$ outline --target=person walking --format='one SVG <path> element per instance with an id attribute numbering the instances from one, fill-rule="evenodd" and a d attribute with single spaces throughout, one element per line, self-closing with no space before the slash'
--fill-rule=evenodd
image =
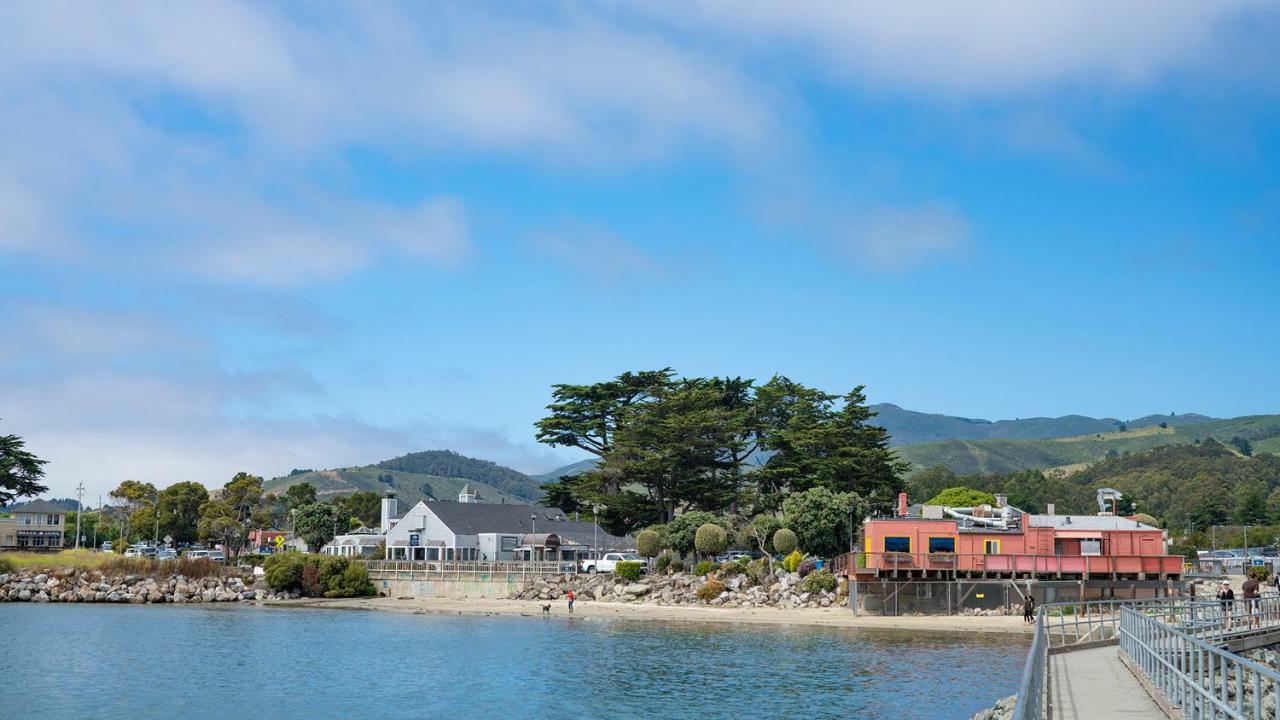
<path id="1" fill-rule="evenodd" d="M 1249 616 L 1249 625 L 1256 628 L 1260 626 L 1260 588 L 1261 584 L 1254 576 L 1249 576 L 1242 586 L 1242 591 L 1245 602 L 1246 611 Z"/>
<path id="2" fill-rule="evenodd" d="M 568 606 L 568 611 L 571 615 L 573 612 L 573 608 L 576 597 L 575 592 L 570 588 L 566 593 L 567 602 Z"/>
<path id="3" fill-rule="evenodd" d="M 1028 624 L 1034 622 L 1035 602 L 1031 595 L 1027 595 L 1024 602 L 1023 611 L 1024 622 Z"/>
<path id="4" fill-rule="evenodd" d="M 1220 585 L 1217 597 L 1220 603 L 1223 618 L 1224 630 L 1228 631 L 1232 629 L 1232 619 L 1231 615 L 1234 608 L 1234 602 L 1235 596 L 1228 580 L 1223 580 Z"/>

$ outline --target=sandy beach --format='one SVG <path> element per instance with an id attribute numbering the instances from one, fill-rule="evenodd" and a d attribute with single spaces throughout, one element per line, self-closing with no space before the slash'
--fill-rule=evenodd
<path id="1" fill-rule="evenodd" d="M 585 602 L 575 605 L 573 616 L 578 618 L 679 622 L 809 626 L 931 632 L 1029 634 L 1029 629 L 1020 616 L 905 616 L 900 617 L 856 616 L 847 608 L 801 609 L 784 610 L 773 608 L 728 608 L 705 606 L 667 606 L 597 602 Z M 318 599 L 269 603 L 276 606 L 383 611 L 419 614 L 542 617 L 540 602 L 501 599 L 387 598 L 334 599 Z M 565 601 L 552 601 L 551 614 L 558 617 L 568 616 Z"/>

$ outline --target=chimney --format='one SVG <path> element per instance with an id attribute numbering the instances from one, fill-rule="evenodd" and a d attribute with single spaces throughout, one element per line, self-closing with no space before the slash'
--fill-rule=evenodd
<path id="1" fill-rule="evenodd" d="M 387 493 L 381 502 L 380 532 L 385 535 L 392 527 L 393 520 L 398 511 L 398 502 L 394 493 Z"/>
<path id="2" fill-rule="evenodd" d="M 999 494 L 995 495 L 996 507 L 1001 509 L 1007 505 L 1007 496 Z"/>
<path id="3" fill-rule="evenodd" d="M 901 492 L 898 496 L 898 517 L 906 517 L 908 510 L 908 496 L 906 492 Z"/>
<path id="4" fill-rule="evenodd" d="M 1048 503 L 1046 507 L 1046 514 L 1050 516 L 1055 515 L 1055 503 Z"/>

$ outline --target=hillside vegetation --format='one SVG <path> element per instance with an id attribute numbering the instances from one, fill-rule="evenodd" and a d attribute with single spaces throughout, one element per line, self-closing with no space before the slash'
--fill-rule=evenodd
<path id="1" fill-rule="evenodd" d="M 1280 415 L 1262 415 L 1220 420 L 1190 425 L 1161 427 L 1157 425 L 1127 430 L 1059 438 L 1032 440 L 954 440 L 896 447 L 901 458 L 911 463 L 916 471 L 940 465 L 960 475 L 1012 472 L 1027 469 L 1043 469 L 1090 463 L 1126 453 L 1133 453 L 1167 445 L 1190 444 L 1212 438 L 1225 443 L 1236 437 L 1248 440 L 1254 453 L 1280 452 Z"/>
<path id="2" fill-rule="evenodd" d="M 376 466 L 310 471 L 268 481 L 264 485 L 265 491 L 281 494 L 291 486 L 309 482 L 315 488 L 319 500 L 330 500 L 339 496 L 348 496 L 359 491 L 373 492 L 382 495 L 388 492 L 395 492 L 403 509 L 424 500 L 456 500 L 459 491 L 466 485 L 479 492 L 485 502 L 516 504 L 529 504 L 526 499 L 505 493 L 484 483 L 472 479 L 387 470 Z"/>
<path id="3" fill-rule="evenodd" d="M 871 406 L 871 410 L 877 413 L 875 421 L 890 432 L 892 445 L 898 446 L 954 440 L 994 440 L 1043 439 L 1114 432 L 1124 425 L 1130 430 L 1161 425 L 1180 426 L 1211 422 L 1214 418 L 1197 414 L 1152 415 L 1127 421 L 1111 418 L 1096 418 L 1078 415 L 1069 415 L 1055 418 L 1039 417 L 992 421 L 908 410 L 892 404 L 884 403 Z"/>
<path id="4" fill-rule="evenodd" d="M 479 482 L 508 496 L 517 497 L 529 502 L 537 501 L 541 496 L 540 482 L 514 469 L 489 461 L 467 457 L 448 450 L 432 450 L 412 453 L 378 463 L 376 467 L 393 471 L 449 478 L 459 478 Z"/>
<path id="5" fill-rule="evenodd" d="M 1011 504 L 1030 512 L 1043 512 L 1048 503 L 1055 503 L 1057 513 L 1097 513 L 1096 490 L 1106 486 L 1120 490 L 1136 507 L 1121 506 L 1121 510 L 1149 513 L 1174 530 L 1201 529 L 1224 523 L 1256 524 L 1280 521 L 1280 456 L 1265 453 L 1250 458 L 1212 439 L 1196 444 L 1181 444 L 1105 459 L 1071 475 L 1034 470 L 978 475 L 962 475 L 938 466 L 913 475 L 908 484 L 909 495 L 919 500 L 932 497 L 945 489 L 958 486 L 1007 495 Z"/>

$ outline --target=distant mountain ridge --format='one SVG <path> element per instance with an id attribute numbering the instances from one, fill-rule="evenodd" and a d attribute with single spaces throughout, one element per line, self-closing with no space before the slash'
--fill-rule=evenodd
<path id="1" fill-rule="evenodd" d="M 1157 426 L 1163 423 L 1171 427 L 1200 424 L 1213 421 L 1212 417 L 1196 414 L 1151 415 L 1128 421 L 1111 418 L 1096 418 L 1079 415 L 1069 415 L 1055 418 L 1039 417 L 992 421 L 908 410 L 889 402 L 870 406 L 878 414 L 872 421 L 886 428 L 891 436 L 891 445 L 900 446 L 951 440 L 984 440 L 995 439 L 1018 440 L 1055 438 L 1114 432 L 1123 424 L 1129 429 Z"/>
<path id="2" fill-rule="evenodd" d="M 411 453 L 371 465 L 321 470 L 296 470 L 285 476 L 271 479 L 263 485 L 268 492 L 281 493 L 291 486 L 307 482 L 315 487 L 320 498 L 325 500 L 358 492 L 395 493 L 402 506 L 410 506 L 422 500 L 455 500 L 462 489 L 468 486 L 486 502 L 514 504 L 531 504 L 541 497 L 541 482 L 513 469 L 490 461 L 467 457 L 449 450 L 434 450 Z"/>

